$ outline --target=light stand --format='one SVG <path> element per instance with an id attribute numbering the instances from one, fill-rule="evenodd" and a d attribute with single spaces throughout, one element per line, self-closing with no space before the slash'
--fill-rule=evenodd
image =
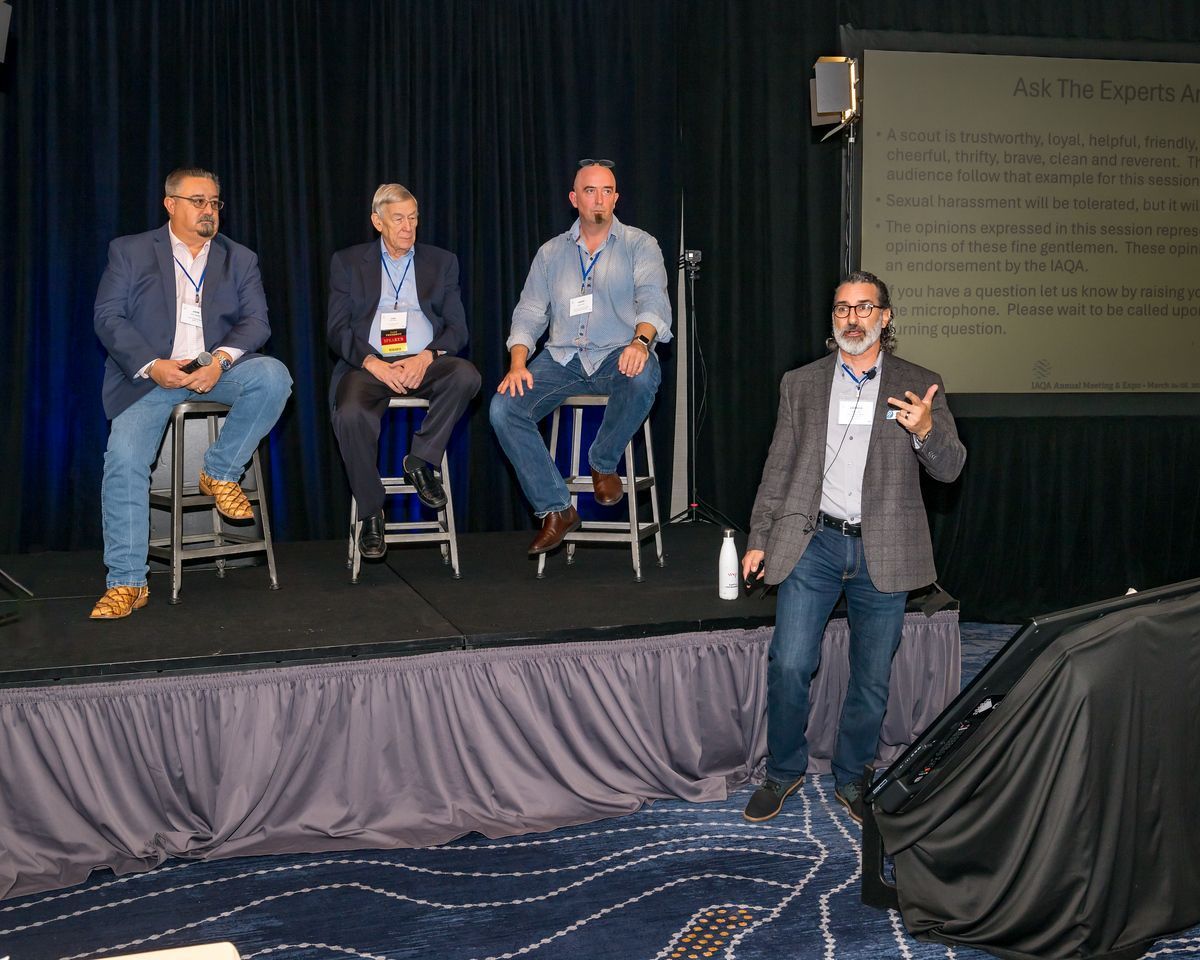
<path id="1" fill-rule="evenodd" d="M 703 356 L 698 344 L 695 299 L 695 279 L 699 272 L 702 253 L 698 250 L 686 250 L 678 265 L 685 269 L 687 281 L 687 308 L 685 315 L 688 360 L 687 415 L 689 428 L 688 461 L 689 494 L 687 507 L 669 519 L 668 524 L 701 522 L 741 529 L 720 511 L 703 501 L 699 496 L 696 478 L 696 464 L 697 454 L 696 439 L 703 413 L 704 402 L 702 397 L 698 408 L 696 388 L 697 360 L 703 365 Z M 705 370 L 705 394 L 707 383 L 707 375 Z"/>

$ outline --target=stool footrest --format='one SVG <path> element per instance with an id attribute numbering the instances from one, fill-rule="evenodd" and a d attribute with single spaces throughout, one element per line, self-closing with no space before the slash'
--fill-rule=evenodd
<path id="1" fill-rule="evenodd" d="M 199 493 L 197 487 L 185 488 L 179 502 L 180 506 L 185 508 L 201 506 L 212 507 L 214 500 L 213 496 Z M 171 508 L 172 499 L 170 491 L 155 490 L 150 492 L 150 503 L 155 506 L 167 509 Z M 262 499 L 257 490 L 243 488 L 243 492 L 249 502 L 258 504 Z"/>
<path id="2" fill-rule="evenodd" d="M 630 543 L 630 532 L 628 524 L 612 524 L 610 529 L 582 528 L 568 534 L 564 538 L 564 543 L 581 542 L 609 542 Z M 660 531 L 658 525 L 651 523 L 639 527 L 638 534 L 638 540 L 644 540 L 654 536 Z"/>
<path id="3" fill-rule="evenodd" d="M 593 493 L 595 489 L 590 475 L 586 477 L 579 476 L 564 478 L 570 493 Z M 650 489 L 656 481 L 652 477 L 640 476 L 635 478 L 634 489 L 639 492 Z M 628 494 L 629 486 L 622 477 L 622 489 Z"/>

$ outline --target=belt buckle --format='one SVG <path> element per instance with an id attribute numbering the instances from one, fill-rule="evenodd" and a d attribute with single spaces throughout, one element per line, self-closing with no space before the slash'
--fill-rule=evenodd
<path id="1" fill-rule="evenodd" d="M 844 537 L 852 536 L 850 530 L 854 525 L 844 518 L 841 522 L 841 532 Z"/>

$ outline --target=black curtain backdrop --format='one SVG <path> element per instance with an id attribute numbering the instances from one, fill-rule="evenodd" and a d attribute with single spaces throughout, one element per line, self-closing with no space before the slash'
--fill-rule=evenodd
<path id="1" fill-rule="evenodd" d="M 530 516 L 487 424 L 486 402 L 503 372 L 509 318 L 535 249 L 574 217 L 565 197 L 578 156 L 616 159 L 622 219 L 656 235 L 670 265 L 677 256 L 682 195 L 687 246 L 704 251 L 696 305 L 709 388 L 697 464 L 701 496 L 744 525 L 773 427 L 780 374 L 822 354 L 839 257 L 839 147 L 808 128 L 807 84 L 815 57 L 836 51 L 838 23 L 881 29 L 1200 43 L 1200 6 L 1181 2 L 995 0 L 987 5 L 903 0 L 622 1 L 598 6 L 559 0 L 321 3 L 158 0 L 16 0 L 6 63 L 0 65 L 0 132 L 2 374 L 8 411 L 3 451 L 8 509 L 0 513 L 0 551 L 93 548 L 100 543 L 99 478 L 107 427 L 98 403 L 103 354 L 92 332 L 91 305 L 109 239 L 162 224 L 161 181 L 172 166 L 209 165 L 222 176 L 223 232 L 254 249 L 261 259 L 274 333 L 268 350 L 288 364 L 296 381 L 294 396 L 270 443 L 272 511 L 281 539 L 342 537 L 349 497 L 328 421 L 326 394 L 332 361 L 323 340 L 328 259 L 335 249 L 371 238 L 369 199 L 378 182 L 398 179 L 421 200 L 420 238 L 459 254 L 475 361 L 485 387 L 451 450 L 456 496 L 468 531 L 528 526 Z M 928 490 L 941 579 L 974 618 L 1012 619 L 1121 591 L 1200 575 L 1200 517 L 1194 485 L 1200 466 L 1200 421 L 1172 419 L 961 419 L 970 460 L 959 484 Z M 666 382 L 653 418 L 661 474 L 668 473 L 675 366 L 674 345 L 662 351 Z"/>

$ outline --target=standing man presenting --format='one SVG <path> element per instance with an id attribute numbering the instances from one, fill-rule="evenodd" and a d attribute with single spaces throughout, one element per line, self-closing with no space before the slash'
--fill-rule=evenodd
<path id="1" fill-rule="evenodd" d="M 291 378 L 281 362 L 255 353 L 271 335 L 256 254 L 219 234 L 219 178 L 204 169 L 175 170 L 166 178 L 164 203 L 170 222 L 154 231 L 112 240 L 94 306 L 94 328 L 108 354 L 102 391 L 104 411 L 112 422 L 104 463 L 102 500 L 107 590 L 91 612 L 91 619 L 121 619 L 148 603 L 149 475 L 174 405 L 201 398 L 231 406 L 219 437 L 206 452 L 199 480 L 200 493 L 213 496 L 219 513 L 231 520 L 252 520 L 252 509 L 238 483 L 248 459 L 277 420 L 290 393 Z M 201 353 L 212 356 L 207 366 L 188 367 Z"/>
<path id="2" fill-rule="evenodd" d="M 742 576 L 780 585 L 775 629 L 768 656 L 768 755 L 765 781 L 752 796 L 743 815 L 752 822 L 769 820 L 802 784 L 808 761 L 806 737 L 810 682 L 818 667 L 825 624 L 840 595 L 845 591 L 850 628 L 850 677 L 833 759 L 836 799 L 861 823 L 864 768 L 874 760 L 887 701 L 892 659 L 901 637 L 907 593 L 936 579 L 928 525 L 920 490 L 920 469 L 943 483 L 956 479 L 966 458 L 937 374 L 896 357 L 887 285 L 869 272 L 854 272 L 839 285 L 834 295 L 832 331 L 838 350 L 783 377 L 777 423 L 752 514 Z"/>
<path id="3" fill-rule="evenodd" d="M 618 196 L 611 160 L 581 160 L 569 198 L 580 215 L 568 231 L 546 242 L 537 252 L 513 317 L 509 341 L 510 369 L 500 383 L 490 406 L 490 421 L 542 526 L 528 549 L 534 555 L 551 551 L 582 521 L 571 503 L 569 490 L 539 432 L 537 424 L 571 394 L 608 395 L 603 421 L 587 454 L 597 502 L 608 507 L 619 503 L 624 492 L 616 470 L 623 450 L 649 412 L 662 377 L 653 344 L 670 340 L 671 310 L 666 290 L 667 278 L 660 247 L 651 235 L 623 224 L 613 215 Z M 529 361 L 546 329 L 550 331 L 544 349 Z"/>
<path id="4" fill-rule="evenodd" d="M 359 544 L 363 556 L 377 560 L 386 554 L 383 486 L 377 465 L 382 416 L 392 398 L 406 395 L 430 401 L 421 427 L 414 434 L 402 468 L 423 504 L 435 510 L 444 507 L 448 499 L 432 465 L 440 463 L 454 427 L 482 383 L 476 367 L 456 355 L 467 345 L 468 334 L 459 285 L 459 263 L 454 253 L 416 241 L 419 208 L 415 197 L 399 183 L 382 184 L 373 196 L 371 220 L 381 239 L 339 251 L 332 256 L 327 328 L 329 343 L 338 358 L 330 388 L 333 427 L 362 523 Z"/>

